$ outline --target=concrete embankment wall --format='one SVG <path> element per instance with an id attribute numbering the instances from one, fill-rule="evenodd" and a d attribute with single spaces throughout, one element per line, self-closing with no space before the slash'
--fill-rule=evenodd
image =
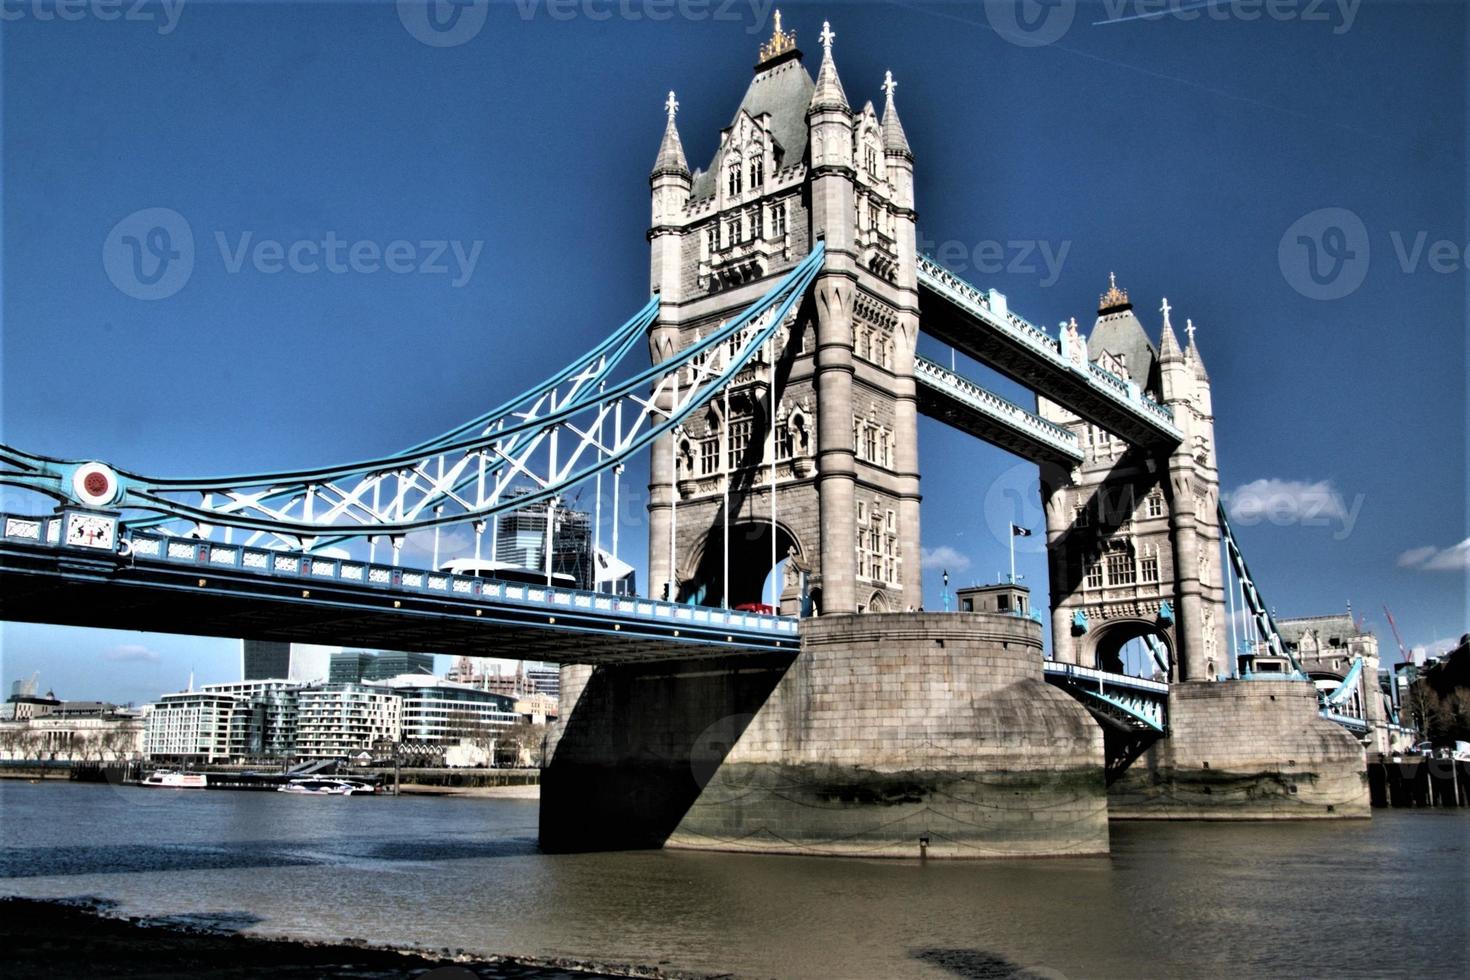
<path id="1" fill-rule="evenodd" d="M 1346 730 L 1318 716 L 1316 696 L 1310 681 L 1182 682 L 1171 686 L 1168 709 L 1169 734 L 1139 757 L 1108 790 L 1112 817 L 1131 819 L 1283 819 L 1365 817 L 1369 815 L 1368 784 L 1362 747 Z"/>
<path id="2" fill-rule="evenodd" d="M 563 671 L 564 703 L 577 702 L 557 736 L 543 781 L 541 825 L 542 846 L 555 850 L 640 846 L 866 856 L 968 857 L 1105 853 L 1108 845 L 1102 733 L 1083 707 L 1042 679 L 1039 625 L 1021 618 L 975 614 L 888 614 L 824 617 L 803 623 L 803 650 L 796 658 L 739 658 L 668 665 Z"/>

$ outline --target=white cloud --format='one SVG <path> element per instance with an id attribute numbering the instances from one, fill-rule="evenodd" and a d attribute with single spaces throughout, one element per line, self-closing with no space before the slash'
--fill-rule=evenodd
<path id="1" fill-rule="evenodd" d="M 925 570 L 941 570 L 946 569 L 952 572 L 959 572 L 968 569 L 972 563 L 968 557 L 949 546 L 941 546 L 934 549 L 921 549 L 921 567 Z"/>
<path id="2" fill-rule="evenodd" d="M 1365 499 L 1362 494 L 1356 495 L 1351 502 L 1328 480 L 1314 481 L 1262 478 L 1243 485 L 1222 495 L 1231 521 L 1243 527 L 1267 522 L 1277 527 L 1294 525 L 1306 527 L 1340 526 L 1334 536 L 1340 541 L 1351 533 Z"/>
<path id="3" fill-rule="evenodd" d="M 1441 549 L 1434 546 L 1419 547 L 1403 552 L 1399 557 L 1397 563 L 1400 567 L 1416 568 L 1429 571 L 1470 571 L 1470 537 L 1455 545 Z"/>
<path id="4" fill-rule="evenodd" d="M 472 530 L 459 526 L 447 526 L 440 529 L 438 553 L 440 564 L 452 558 L 472 556 L 474 552 L 474 536 Z M 434 528 L 411 531 L 404 537 L 403 558 L 411 558 L 423 568 L 432 563 L 434 552 Z M 483 549 L 488 554 L 490 542 L 487 536 L 483 543 Z"/>
<path id="5" fill-rule="evenodd" d="M 1406 568 L 1419 566 L 1438 553 L 1439 549 L 1434 545 L 1427 546 L 1410 549 L 1400 554 L 1397 560 L 1397 566 Z"/>
<path id="6" fill-rule="evenodd" d="M 103 652 L 102 658 L 110 662 L 131 663 L 159 663 L 161 659 L 161 654 L 141 644 L 122 644 L 110 648 Z"/>

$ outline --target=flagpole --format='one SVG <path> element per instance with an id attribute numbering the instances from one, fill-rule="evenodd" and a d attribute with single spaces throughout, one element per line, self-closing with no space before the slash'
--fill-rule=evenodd
<path id="1" fill-rule="evenodd" d="M 1015 551 L 1014 546 L 1016 534 L 1016 527 L 1013 523 L 1010 528 L 1010 584 L 1016 585 L 1015 560 Z"/>

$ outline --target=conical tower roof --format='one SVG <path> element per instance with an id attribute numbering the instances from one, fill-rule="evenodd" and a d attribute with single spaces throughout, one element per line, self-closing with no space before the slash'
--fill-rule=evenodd
<path id="1" fill-rule="evenodd" d="M 885 150 L 891 152 L 901 152 L 911 156 L 911 149 L 897 112 L 894 100 L 894 90 L 898 87 L 889 70 L 885 75 L 883 87 L 885 94 L 885 106 L 882 119 L 882 130 Z"/>
<path id="2" fill-rule="evenodd" d="M 670 90 L 665 105 L 667 116 L 667 122 L 653 171 L 654 176 L 660 173 L 675 173 L 688 176 L 690 172 L 676 125 L 675 118 L 679 105 L 674 92 Z"/>
<path id="3" fill-rule="evenodd" d="M 850 111 L 850 106 L 837 73 L 832 56 L 832 43 L 835 38 L 829 23 L 824 21 L 821 37 L 824 53 L 809 106 L 810 110 L 829 108 L 838 108 Z"/>

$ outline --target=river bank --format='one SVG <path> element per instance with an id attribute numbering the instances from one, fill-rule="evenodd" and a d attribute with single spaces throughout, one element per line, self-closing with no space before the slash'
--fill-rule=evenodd
<path id="1" fill-rule="evenodd" d="M 240 934 L 224 922 L 182 917 L 123 917 L 112 914 L 113 904 L 95 898 L 53 902 L 0 896 L 0 944 L 6 951 L 5 975 L 10 978 L 69 976 L 147 977 L 168 980 L 207 976 L 219 978 L 254 977 L 267 971 L 276 978 L 426 978 L 430 980 L 595 980 L 614 977 L 667 978 L 681 980 L 694 976 L 621 965 L 505 957 L 473 957 L 451 950 L 394 949 L 352 940 L 338 943 L 291 940 Z"/>

